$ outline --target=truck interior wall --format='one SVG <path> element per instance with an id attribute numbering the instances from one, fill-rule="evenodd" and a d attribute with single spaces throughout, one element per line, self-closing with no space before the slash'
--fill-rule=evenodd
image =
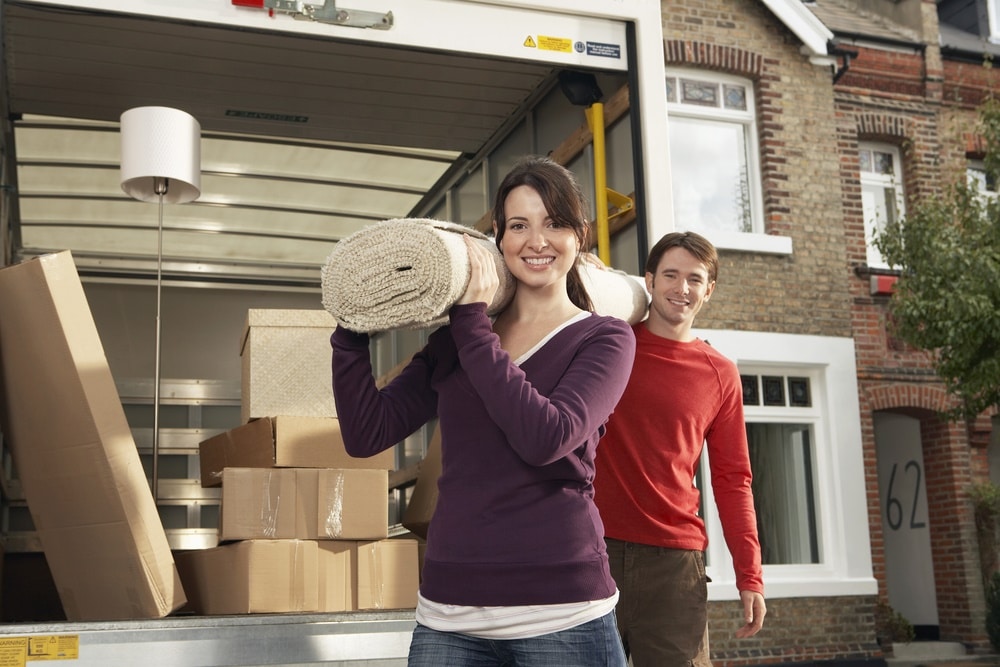
<path id="1" fill-rule="evenodd" d="M 177 286 L 164 284 L 161 296 L 161 378 L 231 381 L 238 387 L 241 380 L 240 345 L 248 312 L 250 308 L 322 309 L 319 292 L 305 292 Z M 156 299 L 155 284 L 85 282 L 84 287 L 112 373 L 117 382 L 131 378 L 150 378 L 154 376 Z"/>
<path id="2" fill-rule="evenodd" d="M 473 226 L 493 205 L 492 198 L 503 177 L 518 158 L 525 154 L 549 154 L 576 131 L 580 125 L 587 122 L 585 107 L 573 105 L 557 86 L 543 97 L 537 106 L 518 124 L 448 193 L 443 193 L 437 204 L 427 215 Z M 625 195 L 631 195 L 635 189 L 633 162 L 634 147 L 630 123 L 627 115 L 606 130 L 605 143 L 605 173 L 607 187 Z M 611 239 L 612 266 L 635 275 L 641 268 L 636 230 L 633 223 Z M 589 146 L 567 166 L 577 175 L 591 208 L 591 219 L 596 218 L 594 156 L 593 147 Z M 596 74 L 594 79 L 606 98 L 626 84 L 624 75 Z"/>

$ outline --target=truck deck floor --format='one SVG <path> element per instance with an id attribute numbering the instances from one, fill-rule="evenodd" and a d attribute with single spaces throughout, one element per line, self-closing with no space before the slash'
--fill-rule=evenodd
<path id="1" fill-rule="evenodd" d="M 0 664 L 18 666 L 37 660 L 55 660 L 60 664 L 91 667 L 246 667 L 260 665 L 281 665 L 288 667 L 315 665 L 390 667 L 405 665 L 414 619 L 413 610 L 315 614 L 272 614 L 207 617 L 203 616 L 177 617 L 140 621 L 19 623 L 0 625 Z M 24 646 L 24 658 L 17 658 L 18 645 Z"/>

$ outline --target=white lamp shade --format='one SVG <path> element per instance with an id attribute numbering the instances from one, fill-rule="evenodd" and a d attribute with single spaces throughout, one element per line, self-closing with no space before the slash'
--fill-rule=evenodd
<path id="1" fill-rule="evenodd" d="M 183 111 L 166 107 L 149 106 L 130 109 L 122 113 L 120 121 L 121 147 L 121 186 L 124 192 L 137 200 L 151 202 L 161 201 L 155 186 L 156 179 L 167 179 L 167 188 L 162 201 L 166 203 L 183 203 L 192 201 L 200 197 L 200 125 L 194 117 Z"/>

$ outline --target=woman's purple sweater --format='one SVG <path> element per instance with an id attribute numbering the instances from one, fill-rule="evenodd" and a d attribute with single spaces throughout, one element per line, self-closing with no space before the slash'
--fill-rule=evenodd
<path id="1" fill-rule="evenodd" d="M 443 463 L 436 509 L 428 530 L 420 593 L 427 599 L 444 604 L 492 606 L 564 603 L 607 598 L 615 593 L 605 551 L 603 525 L 593 499 L 595 452 L 606 421 L 623 392 L 632 366 L 636 339 L 628 323 L 616 318 L 592 315 L 563 328 L 518 367 L 501 347 L 483 303 L 452 306 L 449 325 L 432 333 L 427 344 L 389 385 L 378 391 L 372 375 L 368 336 L 339 328 L 332 334 L 334 395 L 343 438 L 351 456 L 366 458 L 397 444 L 435 416 L 439 418 Z"/>

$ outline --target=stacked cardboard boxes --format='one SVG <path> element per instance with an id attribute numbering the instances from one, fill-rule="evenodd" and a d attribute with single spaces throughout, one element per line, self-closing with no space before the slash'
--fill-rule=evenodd
<path id="1" fill-rule="evenodd" d="M 353 459 L 346 452 L 332 405 L 329 337 L 335 325 L 326 311 L 250 311 L 242 343 L 244 424 L 200 443 L 201 485 L 222 487 L 218 548 L 176 553 L 177 564 L 193 612 L 204 614 L 299 612 L 327 612 L 415 607 L 419 574 L 417 540 L 388 538 L 388 471 L 396 467 L 392 450 L 367 459 Z M 325 396 L 326 408 L 315 396 Z"/>

